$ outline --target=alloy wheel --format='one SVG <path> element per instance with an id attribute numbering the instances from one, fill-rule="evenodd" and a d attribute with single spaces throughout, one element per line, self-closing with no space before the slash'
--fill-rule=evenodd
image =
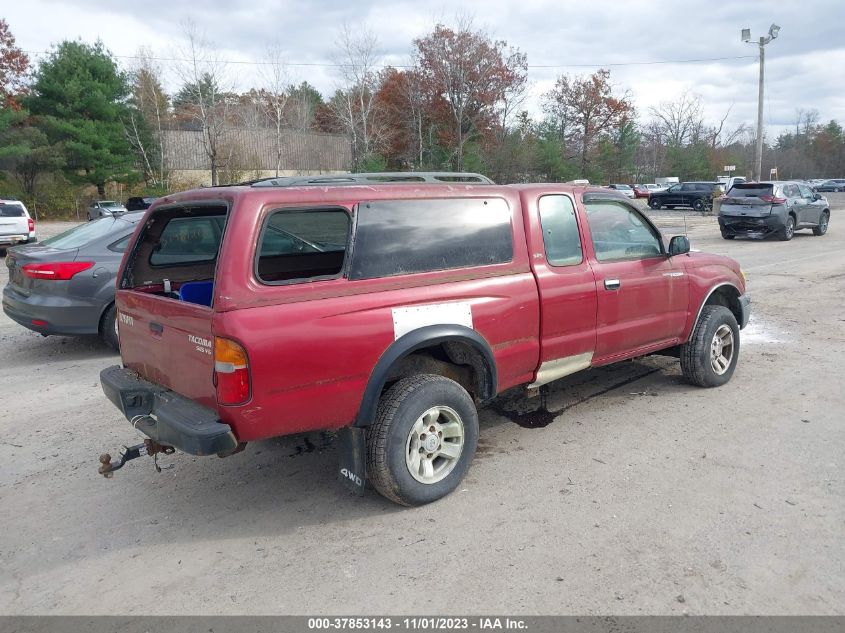
<path id="1" fill-rule="evenodd" d="M 445 406 L 436 406 L 429 409 L 418 418 L 410 430 L 406 445 L 405 459 L 407 467 L 412 477 L 421 483 L 434 484 L 448 476 L 458 463 L 464 446 L 464 424 L 459 414 L 454 410 Z"/>
<path id="2" fill-rule="evenodd" d="M 723 375 L 729 368 L 732 362 L 735 348 L 733 331 L 729 325 L 723 324 L 717 329 L 711 342 L 710 351 L 710 356 L 711 366 L 714 372 L 718 375 Z"/>

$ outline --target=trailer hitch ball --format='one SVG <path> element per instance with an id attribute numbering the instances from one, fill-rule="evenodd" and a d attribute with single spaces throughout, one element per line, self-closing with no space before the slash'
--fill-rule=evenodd
<path id="1" fill-rule="evenodd" d="M 123 446 L 117 459 L 113 462 L 110 454 L 106 453 L 100 455 L 99 459 L 100 465 L 98 469 L 99 474 L 107 478 L 111 478 L 114 472 L 124 466 L 126 462 L 140 457 L 146 455 L 153 457 L 157 472 L 161 472 L 161 468 L 157 465 L 157 456 L 159 453 L 167 455 L 171 455 L 175 452 L 175 448 L 171 446 L 163 445 L 151 439 L 147 438 L 143 443 L 131 446 Z"/>

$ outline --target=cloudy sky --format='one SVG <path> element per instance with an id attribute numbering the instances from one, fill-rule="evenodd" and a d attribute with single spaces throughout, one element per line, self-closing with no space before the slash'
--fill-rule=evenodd
<path id="1" fill-rule="evenodd" d="M 600 67 L 610 68 L 612 81 L 621 90 L 630 89 L 642 118 L 647 116 L 649 107 L 674 98 L 687 88 L 701 95 L 710 121 L 721 119 L 730 109 L 729 124 L 756 122 L 757 76 L 757 47 L 741 42 L 740 29 L 750 27 L 754 38 L 764 35 L 773 21 L 782 27 L 779 38 L 766 47 L 766 92 L 764 122 L 770 135 L 794 125 L 797 109 L 817 110 L 822 121 L 836 119 L 845 124 L 845 0 L 722 0 L 718 2 L 675 0 L 465 0 L 461 3 L 412 0 L 53 0 L 8 0 L 0 13 L 7 20 L 20 48 L 37 53 L 64 39 L 100 40 L 128 67 L 140 46 L 147 46 L 160 58 L 178 57 L 187 19 L 220 48 L 220 57 L 235 62 L 227 67 L 233 83 L 245 90 L 260 82 L 256 61 L 263 60 L 270 45 L 282 46 L 293 80 L 307 80 L 326 94 L 338 84 L 331 62 L 341 25 L 369 29 L 378 37 L 384 64 L 407 64 L 413 39 L 427 34 L 436 22 L 454 23 L 457 11 L 473 17 L 475 26 L 527 53 L 532 93 L 527 105 L 534 115 L 539 113 L 540 96 L 552 86 L 557 75 L 588 73 Z M 169 61 L 160 62 L 169 74 L 168 89 L 176 89 L 178 81 Z"/>

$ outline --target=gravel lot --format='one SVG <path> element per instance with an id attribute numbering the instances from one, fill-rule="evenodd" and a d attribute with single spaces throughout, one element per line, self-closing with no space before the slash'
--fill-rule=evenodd
<path id="1" fill-rule="evenodd" d="M 108 481 L 96 475 L 98 454 L 135 441 L 134 432 L 101 393 L 97 372 L 120 359 L 94 340 L 39 337 L 0 315 L 0 534 L 0 614 L 309 614 L 313 613 L 716 614 L 845 614 L 845 452 L 843 368 L 845 353 L 845 207 L 845 194 L 828 194 L 834 208 L 829 233 L 820 239 L 803 230 L 792 242 L 721 240 L 714 218 L 689 215 L 685 225 L 694 248 L 735 256 L 747 274 L 754 308 L 733 382 L 714 391 L 685 385 L 675 360 L 654 357 L 582 374 L 555 384 L 547 405 L 560 414 L 545 428 L 525 428 L 490 409 L 483 411 L 479 454 L 463 486 L 448 498 L 421 509 L 401 509 L 371 492 L 364 498 L 349 496 L 336 481 L 332 438 L 319 434 L 251 444 L 244 453 L 225 459 L 176 456 L 160 459 L 165 471 L 157 475 L 150 460 L 133 461 Z M 683 232 L 683 212 L 652 213 L 666 233 Z M 42 238 L 71 225 L 41 223 Z"/>

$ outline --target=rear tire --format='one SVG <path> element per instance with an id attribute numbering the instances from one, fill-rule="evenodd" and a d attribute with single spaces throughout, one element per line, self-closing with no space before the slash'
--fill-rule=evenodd
<path id="1" fill-rule="evenodd" d="M 790 241 L 794 237 L 795 225 L 795 220 L 792 215 L 788 215 L 786 221 L 784 228 L 779 232 L 778 236 L 781 241 Z"/>
<path id="2" fill-rule="evenodd" d="M 653 199 L 649 199 L 648 204 L 649 207 L 654 210 L 659 210 L 662 206 L 659 200 L 652 198 Z"/>
<path id="3" fill-rule="evenodd" d="M 464 477 L 475 454 L 478 436 L 478 415 L 472 398 L 463 387 L 454 381 L 439 375 L 423 374 L 404 378 L 391 387 L 380 399 L 375 421 L 367 430 L 367 472 L 373 487 L 386 498 L 405 506 L 418 506 L 438 500 L 453 491 Z"/>
<path id="4" fill-rule="evenodd" d="M 700 212 L 704 212 L 707 208 L 705 203 L 703 199 L 699 198 L 694 200 L 692 206 L 695 211 Z"/>
<path id="5" fill-rule="evenodd" d="M 723 385 L 731 379 L 738 360 L 740 344 L 739 329 L 735 316 L 728 308 L 718 305 L 705 305 L 688 342 L 680 346 L 680 362 L 683 375 L 689 383 L 702 387 L 714 387 Z"/>
<path id="6" fill-rule="evenodd" d="M 99 328 L 99 335 L 101 339 L 107 346 L 116 351 L 119 351 L 119 340 L 117 332 L 117 322 L 116 320 L 117 312 L 115 304 L 111 304 L 102 317 Z"/>
<path id="7" fill-rule="evenodd" d="M 813 228 L 813 234 L 816 236 L 822 236 L 826 234 L 828 228 L 829 220 L 829 215 L 827 212 L 823 212 L 820 218 L 818 226 Z"/>

